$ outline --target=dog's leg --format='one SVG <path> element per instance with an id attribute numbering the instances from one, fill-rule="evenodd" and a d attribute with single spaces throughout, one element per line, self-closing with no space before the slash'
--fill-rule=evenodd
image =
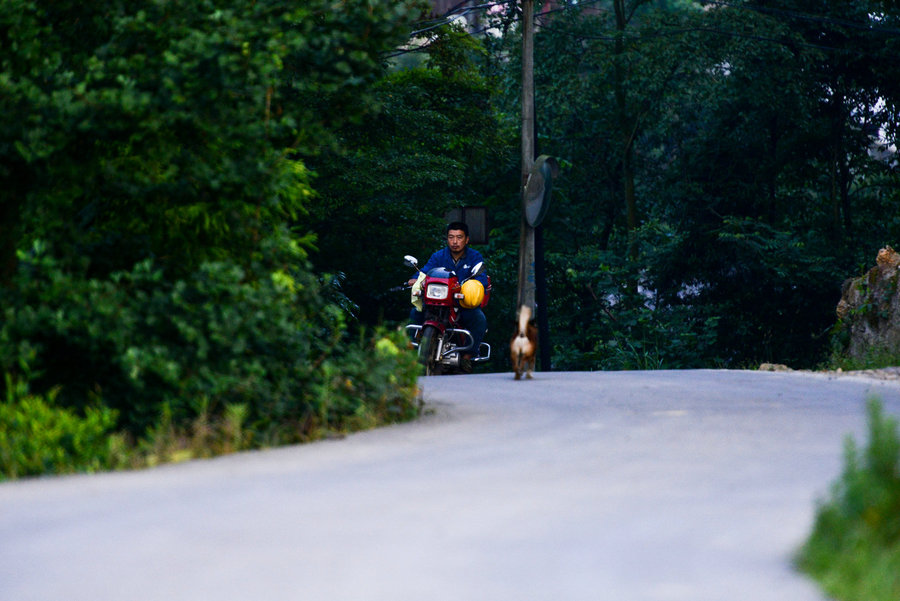
<path id="1" fill-rule="evenodd" d="M 521 353 L 516 350 L 514 350 L 511 358 L 512 360 L 513 369 L 515 373 L 515 380 L 521 379 L 522 371 L 522 358 Z"/>
<path id="2" fill-rule="evenodd" d="M 529 356 L 527 352 L 530 342 L 527 335 L 529 326 L 529 322 L 532 312 L 531 307 L 526 305 L 522 305 L 519 310 L 518 319 L 518 329 L 516 335 L 511 342 L 511 359 L 515 376 L 515 380 L 520 380 L 524 372 L 528 369 L 529 361 Z M 530 375 L 525 376 L 530 379 Z"/>

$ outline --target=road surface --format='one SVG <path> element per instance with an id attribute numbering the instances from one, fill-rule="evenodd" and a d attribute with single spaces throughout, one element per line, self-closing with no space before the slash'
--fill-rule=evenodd
<path id="1" fill-rule="evenodd" d="M 824 601 L 815 584 L 791 568 L 791 556 L 809 531 L 816 505 L 840 472 L 845 436 L 865 443 L 865 398 L 878 394 L 890 414 L 900 414 L 900 383 L 799 373 L 703 370 L 693 371 L 538 373 L 533 381 L 513 381 L 511 373 L 424 378 L 426 415 L 418 421 L 313 444 L 256 452 L 141 471 L 20 481 L 0 484 L 0 601 L 319 601 Z"/>

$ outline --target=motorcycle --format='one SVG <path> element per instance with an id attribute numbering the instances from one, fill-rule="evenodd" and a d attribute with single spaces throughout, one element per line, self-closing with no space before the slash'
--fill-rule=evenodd
<path id="1" fill-rule="evenodd" d="M 468 277 L 461 281 L 454 272 L 441 267 L 430 270 L 427 274 L 419 270 L 416 257 L 405 255 L 403 264 L 416 270 L 420 274 L 411 288 L 411 299 L 414 306 L 424 313 L 423 325 L 411 324 L 406 327 L 411 337 L 413 347 L 417 349 L 419 362 L 424 366 L 426 376 L 462 371 L 462 355 L 468 353 L 476 356 L 470 360 L 474 363 L 490 360 L 491 348 L 489 344 L 481 342 L 477 353 L 474 352 L 474 339 L 470 331 L 457 326 L 461 307 L 460 300 L 464 298 L 461 290 L 464 283 L 479 274 L 483 267 L 483 263 L 476 264 Z M 484 298 L 480 306 L 485 307 L 489 299 L 491 287 L 489 278 Z"/>

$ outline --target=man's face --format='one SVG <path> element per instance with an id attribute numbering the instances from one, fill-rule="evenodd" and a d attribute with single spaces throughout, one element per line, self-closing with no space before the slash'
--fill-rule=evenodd
<path id="1" fill-rule="evenodd" d="M 453 254 L 460 253 L 465 249 L 469 239 L 462 230 L 449 230 L 447 236 L 448 246 Z"/>

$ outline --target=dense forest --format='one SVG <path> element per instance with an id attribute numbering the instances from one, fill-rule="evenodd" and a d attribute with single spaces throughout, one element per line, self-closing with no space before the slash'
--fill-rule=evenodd
<path id="1" fill-rule="evenodd" d="M 408 278 L 403 255 L 425 257 L 442 245 L 443 218 L 453 207 L 487 206 L 491 227 L 483 252 L 494 285 L 486 340 L 496 349 L 488 370 L 508 370 L 504 350 L 514 320 L 520 219 L 521 15 L 516 2 L 462 3 L 456 13 L 435 17 L 419 0 L 307 1 L 97 2 L 8 0 L 0 4 L 0 367 L 7 406 L 30 398 L 81 416 L 107 410 L 101 420 L 139 440 L 164 424 L 186 427 L 238 415 L 257 445 L 302 440 L 325 428 L 345 429 L 414 415 L 416 365 L 397 328 L 408 314 L 408 296 L 390 290 Z M 537 147 L 561 165 L 541 235 L 547 280 L 550 366 L 554 370 L 750 367 L 766 361 L 813 368 L 841 350 L 832 333 L 842 282 L 869 267 L 879 247 L 900 243 L 900 178 L 896 147 L 900 98 L 900 9 L 891 2 L 809 1 L 571 0 L 538 7 L 534 50 Z"/>
<path id="2" fill-rule="evenodd" d="M 897 161 L 899 13 L 887 3 L 813 2 L 564 2 L 538 14 L 534 50 L 537 148 L 563 165 L 542 230 L 547 276 L 549 330 L 553 369 L 621 369 L 755 366 L 764 361 L 814 368 L 835 353 L 832 331 L 842 282 L 871 266 L 878 248 L 897 241 L 900 192 Z M 520 209 L 519 148 L 521 69 L 518 12 L 506 2 L 487 7 L 470 37 L 438 21 L 419 24 L 428 35 L 419 53 L 394 53 L 396 66 L 410 65 L 424 51 L 420 68 L 397 68 L 373 88 L 382 105 L 379 117 L 340 130 L 347 149 L 305 160 L 320 175 L 315 185 L 321 199 L 310 212 L 322 252 L 312 259 L 323 269 L 346 274 L 346 285 L 366 322 L 405 315 L 382 292 L 405 275 L 399 259 L 405 252 L 425 255 L 440 244 L 438 223 L 448 208 L 458 205 L 489 206 L 492 239 L 484 248 L 495 284 L 488 339 L 502 354 L 514 317 Z"/>

